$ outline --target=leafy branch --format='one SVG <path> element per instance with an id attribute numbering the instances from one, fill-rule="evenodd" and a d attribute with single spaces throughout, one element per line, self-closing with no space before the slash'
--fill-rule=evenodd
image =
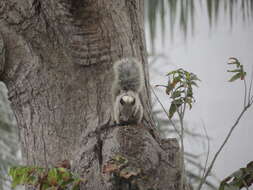
<path id="1" fill-rule="evenodd" d="M 232 57 L 230 58 L 229 59 L 228 64 L 237 66 L 235 70 L 228 70 L 228 72 L 232 72 L 235 73 L 229 81 L 230 82 L 232 82 L 238 79 L 240 79 L 244 81 L 244 89 L 245 87 L 244 96 L 244 106 L 241 112 L 237 118 L 235 122 L 232 126 L 224 140 L 217 152 L 215 153 L 214 157 L 211 162 L 211 163 L 201 181 L 198 187 L 198 190 L 200 190 L 210 173 L 219 155 L 223 149 L 227 142 L 231 136 L 234 130 L 240 121 L 245 112 L 248 110 L 253 103 L 253 96 L 251 95 L 252 81 L 249 88 L 249 92 L 247 94 L 247 87 L 246 78 L 245 80 L 246 73 L 243 68 L 243 67 L 237 58 Z"/>
<path id="2" fill-rule="evenodd" d="M 197 82 L 200 81 L 196 75 L 188 72 L 182 69 L 179 69 L 168 73 L 167 76 L 169 77 L 167 85 L 157 85 L 157 86 L 166 88 L 166 93 L 172 101 L 168 113 L 163 106 L 160 101 L 159 101 L 170 122 L 173 126 L 178 134 L 180 138 L 181 150 L 181 157 L 182 175 L 183 177 L 185 173 L 183 166 L 184 164 L 184 140 L 183 142 L 184 134 L 184 125 L 183 120 L 185 115 L 186 105 L 191 109 L 192 105 L 195 101 L 193 94 L 193 86 L 198 87 Z M 234 74 L 229 80 L 229 82 L 233 82 L 239 79 L 244 81 L 244 105 L 242 110 L 238 117 L 225 138 L 222 144 L 216 153 L 209 166 L 209 167 L 206 166 L 207 162 L 206 160 L 203 176 L 200 180 L 198 190 L 202 188 L 203 184 L 207 182 L 207 177 L 210 176 L 213 166 L 222 150 L 229 139 L 231 137 L 232 133 L 240 121 L 245 112 L 246 112 L 253 103 L 252 87 L 253 79 L 253 73 L 249 88 L 247 87 L 246 74 L 243 67 L 237 58 L 231 57 L 228 62 L 229 65 L 235 65 L 236 68 L 232 70 L 227 71 Z M 180 123 L 180 130 L 178 130 L 175 124 L 172 120 L 172 117 L 177 113 Z M 240 187 L 249 187 L 245 185 L 248 185 L 252 183 L 252 171 L 250 171 L 250 181 L 240 181 Z M 184 179 L 182 177 L 181 185 L 180 189 L 183 189 Z M 249 172 L 247 169 L 246 175 L 243 169 L 245 175 L 249 177 Z M 155 93 L 154 93 L 157 99 L 159 100 Z M 153 93 L 155 91 L 152 89 Z M 223 188 L 219 190 L 224 190 Z M 234 179 L 238 180 L 237 178 Z"/>
<path id="3" fill-rule="evenodd" d="M 194 74 L 180 68 L 176 70 L 172 71 L 167 74 L 168 78 L 168 82 L 167 86 L 163 85 L 158 85 L 156 86 L 165 87 L 166 89 L 166 93 L 172 101 L 169 110 L 168 117 L 170 121 L 176 112 L 179 118 L 180 124 L 180 130 L 179 137 L 180 135 L 181 153 L 181 159 L 182 175 L 181 179 L 180 188 L 181 190 L 183 189 L 184 181 L 184 176 L 185 172 L 184 165 L 184 118 L 187 104 L 190 110 L 195 100 L 193 96 L 193 86 L 198 87 L 197 82 L 201 80 Z"/>
<path id="4" fill-rule="evenodd" d="M 229 190 L 227 189 L 239 190 L 243 188 L 247 188 L 253 184 L 253 161 L 249 162 L 245 168 L 241 168 L 233 173 L 229 176 L 224 179 L 221 183 L 219 189 L 220 190 Z"/>
<path id="5" fill-rule="evenodd" d="M 65 189 L 78 190 L 80 185 L 85 182 L 85 180 L 77 176 L 71 172 L 66 168 L 62 167 L 56 167 L 48 168 L 48 169 L 40 167 L 34 166 L 15 166 L 17 167 L 12 167 L 9 172 L 9 174 L 12 178 L 12 188 L 14 188 L 18 185 L 27 185 L 39 190 L 48 190 L 46 189 L 55 190 L 63 190 Z"/>

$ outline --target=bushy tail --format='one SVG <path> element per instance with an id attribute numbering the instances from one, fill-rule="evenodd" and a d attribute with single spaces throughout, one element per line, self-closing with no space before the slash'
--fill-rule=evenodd
<path id="1" fill-rule="evenodd" d="M 139 92 L 142 90 L 144 83 L 144 75 L 141 63 L 136 60 L 133 58 L 126 58 L 120 60 L 114 64 L 115 82 L 114 84 L 116 89 L 121 90 L 128 91 Z"/>

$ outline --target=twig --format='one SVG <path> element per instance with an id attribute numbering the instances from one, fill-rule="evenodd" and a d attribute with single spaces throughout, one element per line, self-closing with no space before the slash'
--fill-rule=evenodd
<path id="1" fill-rule="evenodd" d="M 198 190 L 199 190 L 203 187 L 202 186 L 206 180 L 206 179 L 210 173 L 212 169 L 217 158 L 225 145 L 229 139 L 231 135 L 235 128 L 238 124 L 243 115 L 251 105 L 252 104 L 248 104 L 243 108 L 242 112 L 241 112 L 233 125 L 230 130 L 222 144 L 216 153 L 209 167 L 208 168 L 208 169 L 201 181 L 198 187 Z"/>
<path id="2" fill-rule="evenodd" d="M 244 80 L 244 107 L 245 107 L 247 103 L 246 104 L 247 98 L 247 85 L 245 77 L 244 76 L 243 82 Z"/>
<path id="3" fill-rule="evenodd" d="M 154 91 L 153 87 L 151 85 L 151 89 L 157 100 L 160 105 L 171 123 L 174 128 L 180 139 L 181 149 L 181 166 L 182 170 L 181 177 L 180 190 L 183 190 L 184 188 L 185 171 L 184 166 L 184 134 L 184 130 L 183 119 L 185 114 L 186 104 L 185 102 L 183 107 L 179 112 L 178 108 L 176 108 L 179 116 L 181 129 L 181 134 L 176 128 L 176 126 L 169 116 L 169 115 L 163 105 L 158 97 Z"/>
<path id="4" fill-rule="evenodd" d="M 168 113 L 164 107 L 160 100 L 156 94 L 152 86 L 150 86 L 152 91 L 152 92 L 160 105 L 162 108 L 168 119 L 171 123 L 174 129 L 181 139 L 180 135 L 181 136 L 179 131 L 177 129 L 175 124 L 170 118 Z"/>
<path id="5" fill-rule="evenodd" d="M 184 188 L 184 182 L 185 174 L 184 157 L 184 125 L 183 121 L 185 114 L 186 107 L 186 103 L 184 102 L 183 108 L 182 106 L 180 111 L 179 111 L 177 106 L 176 104 L 176 109 L 180 120 L 181 132 L 180 136 L 181 150 L 181 164 L 182 170 L 181 177 L 180 190 L 183 190 Z M 186 90 L 185 88 L 185 97 L 186 95 Z"/>
<path id="6" fill-rule="evenodd" d="M 248 95 L 248 102 L 250 102 L 251 94 L 252 87 L 253 79 L 253 65 L 252 67 L 251 78 L 250 83 Z M 253 97 L 253 96 L 252 95 L 252 97 Z"/>
<path id="7" fill-rule="evenodd" d="M 181 177 L 180 190 L 183 190 L 184 188 L 185 169 L 184 164 L 184 128 L 183 119 L 184 113 L 181 112 L 181 113 L 178 112 L 180 120 L 181 132 L 180 136 L 181 150 L 181 164 L 182 172 Z"/>

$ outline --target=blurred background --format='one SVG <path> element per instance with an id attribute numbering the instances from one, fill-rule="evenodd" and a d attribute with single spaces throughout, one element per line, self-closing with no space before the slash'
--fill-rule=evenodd
<path id="1" fill-rule="evenodd" d="M 196 184 L 202 175 L 206 159 L 209 153 L 209 163 L 241 111 L 243 107 L 243 97 L 244 89 L 243 82 L 239 80 L 233 83 L 228 83 L 231 73 L 225 72 L 232 67 L 227 65 L 228 57 L 237 57 L 245 67 L 248 79 L 252 78 L 253 65 L 253 0 L 226 0 L 222 1 L 216 0 L 145 0 L 145 27 L 151 84 L 165 108 L 169 110 L 170 102 L 163 89 L 153 87 L 157 85 L 166 84 L 167 80 L 166 74 L 171 70 L 182 68 L 197 75 L 201 80 L 199 87 L 194 89 L 194 94 L 196 101 L 191 110 L 186 113 L 185 161 L 189 182 Z M 220 181 L 249 162 L 253 160 L 253 137 L 253 107 L 244 116 L 215 164 L 212 174 L 204 188 L 216 189 Z M 6 175 L 9 167 L 18 163 L 20 153 L 15 119 L 10 109 L 5 86 L 1 82 L 0 87 L 0 190 L 9 188 L 9 183 Z M 177 137 L 155 97 L 153 101 L 155 118 L 164 138 Z M 206 136 L 204 128 L 207 130 L 208 138 Z"/>
<path id="2" fill-rule="evenodd" d="M 190 177 L 192 181 L 198 183 L 197 177 L 202 173 L 201 168 L 204 166 L 208 151 L 208 144 L 203 127 L 205 127 L 210 140 L 210 146 L 209 163 L 220 146 L 243 108 L 244 88 L 243 81 L 239 80 L 234 83 L 228 82 L 232 75 L 226 70 L 234 68 L 227 64 L 229 57 L 237 57 L 244 66 L 247 72 L 248 84 L 252 78 L 253 64 L 253 33 L 252 10 L 253 2 L 245 0 L 240 1 L 226 0 L 222 1 L 208 0 L 169 1 L 148 1 L 146 21 L 146 38 L 149 55 L 151 84 L 162 103 L 169 110 L 170 103 L 169 98 L 165 93 L 165 89 L 161 88 L 155 88 L 155 85 L 165 85 L 168 80 L 166 75 L 169 71 L 181 68 L 194 73 L 200 78 L 199 88 L 194 88 L 194 94 L 196 101 L 192 109 L 186 113 L 185 125 L 188 132 L 185 139 L 186 165 Z M 213 170 L 213 177 L 208 178 L 210 183 L 217 187 L 218 182 L 253 160 L 253 140 L 252 136 L 253 132 L 253 108 L 251 108 L 243 117 L 215 164 Z M 161 120 L 162 133 L 166 132 L 166 137 L 177 137 L 173 132 L 173 128 L 162 120 L 166 120 L 166 116 L 164 112 L 159 112 L 157 118 Z M 154 103 L 154 109 L 156 113 L 162 108 L 158 103 Z"/>

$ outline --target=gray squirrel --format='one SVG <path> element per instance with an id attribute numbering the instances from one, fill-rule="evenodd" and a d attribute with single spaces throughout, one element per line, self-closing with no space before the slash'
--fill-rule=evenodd
<path id="1" fill-rule="evenodd" d="M 113 114 L 114 120 L 117 124 L 121 124 L 140 123 L 143 117 L 143 108 L 142 104 L 140 100 L 140 94 L 139 94 L 142 90 L 144 86 L 144 75 L 142 66 L 140 62 L 133 58 L 125 58 L 116 62 L 113 67 L 114 71 L 114 81 L 112 86 L 113 106 Z"/>

